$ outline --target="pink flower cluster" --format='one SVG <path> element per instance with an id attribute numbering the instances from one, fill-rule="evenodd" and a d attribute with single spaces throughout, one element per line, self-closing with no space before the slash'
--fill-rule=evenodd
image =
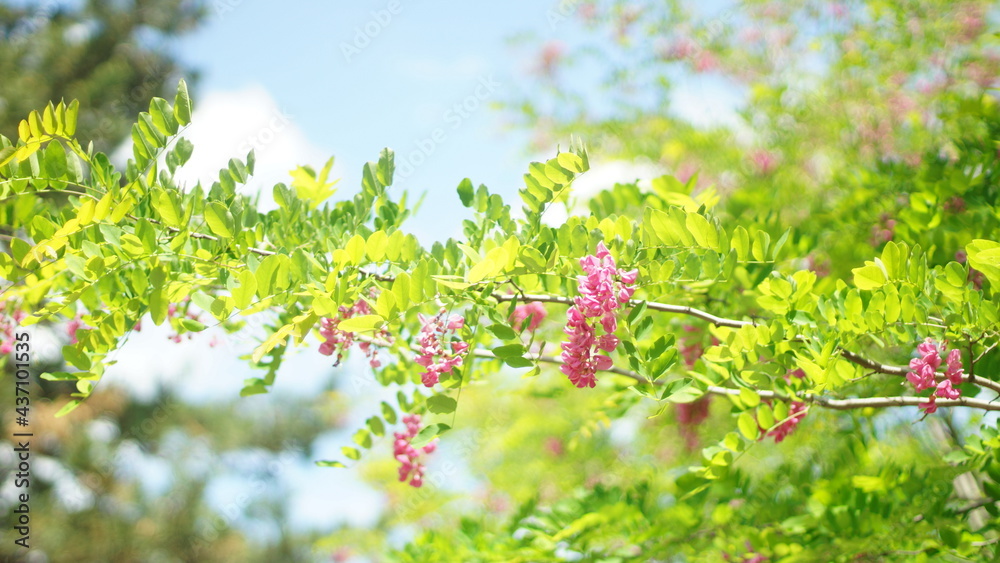
<path id="1" fill-rule="evenodd" d="M 535 301 L 529 303 L 517 305 L 510 318 L 514 330 L 520 332 L 524 322 L 530 318 L 530 320 L 527 328 L 530 332 L 534 332 L 540 325 L 543 320 L 548 314 L 542 302 Z"/>
<path id="2" fill-rule="evenodd" d="M 699 328 L 693 325 L 685 324 L 682 328 L 686 334 L 679 339 L 679 351 L 686 366 L 691 369 L 704 353 L 704 349 L 701 342 L 701 332 Z"/>
<path id="3" fill-rule="evenodd" d="M 14 350 L 15 334 L 15 329 L 26 315 L 24 311 L 18 310 L 14 308 L 12 303 L 8 302 L 0 303 L 0 355 L 8 355 Z M 9 315 L 3 311 L 9 308 L 14 309 Z"/>
<path id="4" fill-rule="evenodd" d="M 919 405 L 928 415 L 937 411 L 936 398 L 956 399 L 960 397 L 961 393 L 956 387 L 961 384 L 964 373 L 961 361 L 961 355 L 958 349 L 951 349 L 944 361 L 946 368 L 943 381 L 937 382 L 937 371 L 942 363 L 941 353 L 944 347 L 929 338 L 917 346 L 919 357 L 911 360 L 909 366 L 911 370 L 906 376 L 908 381 L 913 384 L 917 392 L 932 388 L 936 389 L 927 402 Z"/>
<path id="5" fill-rule="evenodd" d="M 788 417 L 782 422 L 767 432 L 766 436 L 770 436 L 774 439 L 775 443 L 779 443 L 795 430 L 797 426 L 806 415 L 806 407 L 805 403 L 797 401 L 793 401 L 790 405 Z M 763 433 L 759 439 L 763 440 L 765 436 Z"/>
<path id="6" fill-rule="evenodd" d="M 706 396 L 689 403 L 678 403 L 676 406 L 676 415 L 679 426 L 679 433 L 685 439 L 685 444 L 688 450 L 694 450 L 698 445 L 698 438 L 695 428 L 707 419 L 709 414 L 710 396 Z"/>
<path id="7" fill-rule="evenodd" d="M 354 344 L 355 338 L 353 332 L 344 331 L 337 328 L 340 322 L 357 315 L 366 315 L 373 314 L 370 305 L 363 299 L 358 299 L 356 303 L 350 307 L 340 306 L 338 315 L 333 318 L 326 317 L 321 320 L 320 327 L 320 335 L 325 339 L 319 348 L 319 353 L 330 357 L 336 351 L 335 367 L 339 365 L 343 358 L 344 353 Z M 381 362 L 378 357 L 376 345 L 363 340 L 358 346 L 368 359 L 370 366 L 374 369 L 381 367 Z M 387 329 L 383 328 L 375 332 L 374 337 L 390 344 L 395 341 Z M 372 298 L 376 298 L 378 293 L 374 289 L 368 294 Z"/>
<path id="8" fill-rule="evenodd" d="M 459 315 L 447 315 L 446 309 L 442 307 L 437 315 L 430 317 L 421 314 L 417 314 L 422 326 L 419 337 L 420 350 L 415 360 L 418 364 L 428 369 L 421 375 L 422 383 L 428 387 L 433 387 L 439 380 L 441 375 L 449 373 L 456 367 L 463 363 L 463 355 L 468 349 L 468 343 L 461 340 L 452 340 L 447 338 L 449 331 L 453 334 L 464 326 L 464 318 Z"/>
<path id="9" fill-rule="evenodd" d="M 755 173 L 764 176 L 768 175 L 775 171 L 779 162 L 779 156 L 777 153 L 763 149 L 758 149 L 751 152 L 748 157 Z"/>
<path id="10" fill-rule="evenodd" d="M 887 213 L 883 213 L 880 217 L 879 223 L 872 226 L 872 236 L 869 241 L 872 246 L 878 246 L 887 242 L 893 240 L 896 221 Z"/>
<path id="11" fill-rule="evenodd" d="M 619 339 L 613 335 L 617 328 L 616 311 L 630 300 L 635 290 L 634 284 L 638 275 L 638 270 L 625 271 L 617 268 L 615 261 L 602 241 L 597 246 L 596 255 L 588 255 L 579 261 L 586 275 L 578 277 L 580 295 L 575 298 L 567 313 L 568 320 L 564 331 L 570 338 L 563 345 L 561 369 L 578 388 L 594 387 L 596 383 L 596 371 L 609 369 L 612 365 L 612 359 L 602 352 L 610 353 L 616 349 Z M 597 337 L 597 323 L 603 328 L 605 334 Z"/>
<path id="12" fill-rule="evenodd" d="M 399 475 L 399 481 L 404 482 L 409 480 L 410 486 L 421 488 L 425 467 L 420 461 L 421 455 L 433 453 L 436 448 L 436 439 L 419 449 L 413 447 L 411 442 L 421 429 L 421 416 L 413 414 L 404 416 L 403 421 L 406 426 L 406 432 L 400 433 L 394 433 L 394 457 L 400 462 Z"/>

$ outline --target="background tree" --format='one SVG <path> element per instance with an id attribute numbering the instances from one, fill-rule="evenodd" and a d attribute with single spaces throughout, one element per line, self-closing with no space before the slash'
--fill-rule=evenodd
<path id="1" fill-rule="evenodd" d="M 196 0 L 135 1 L 88 0 L 72 4 L 47 1 L 30 3 L 0 2 L 0 73 L 5 77 L 0 86 L 0 130 L 9 135 L 16 131 L 17 123 L 31 110 L 43 106 L 51 100 L 79 99 L 84 109 L 79 118 L 79 132 L 94 143 L 98 150 L 108 152 L 127 136 L 136 116 L 148 103 L 149 98 L 169 90 L 182 77 L 194 77 L 192 69 L 183 68 L 171 55 L 168 48 L 172 40 L 195 28 L 205 13 L 204 3 Z"/>

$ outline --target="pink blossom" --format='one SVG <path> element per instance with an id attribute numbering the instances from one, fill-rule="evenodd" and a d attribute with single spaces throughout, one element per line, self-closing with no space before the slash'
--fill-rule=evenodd
<path id="1" fill-rule="evenodd" d="M 686 446 L 690 450 L 696 449 L 698 442 L 698 438 L 695 428 L 707 419 L 709 414 L 710 396 L 706 396 L 689 403 L 680 403 L 676 405 L 676 416 L 679 427 L 679 433 L 684 438 Z"/>
<path id="2" fill-rule="evenodd" d="M 946 201 L 943 205 L 943 209 L 947 212 L 955 214 L 963 213 L 966 209 L 966 202 L 961 196 L 953 196 Z"/>
<path id="3" fill-rule="evenodd" d="M 332 356 L 336 351 L 335 366 L 339 365 L 343 358 L 344 353 L 353 346 L 355 339 L 355 333 L 341 330 L 337 327 L 342 321 L 357 315 L 367 315 L 372 313 L 370 305 L 363 299 L 358 299 L 351 307 L 341 306 L 336 317 L 331 318 L 327 317 L 322 319 L 320 323 L 320 334 L 324 341 L 319 348 L 320 353 L 327 356 Z M 381 366 L 377 346 L 369 342 L 360 342 L 359 347 L 364 355 L 368 358 L 370 366 L 375 370 Z M 381 343 L 392 344 L 394 339 L 387 329 L 381 327 L 374 335 Z M 371 299 L 377 298 L 378 294 L 377 289 L 373 289 L 368 292 Z"/>
<path id="4" fill-rule="evenodd" d="M 935 388 L 927 403 L 917 405 L 927 414 L 932 414 L 937 411 L 936 397 L 951 399 L 958 399 L 962 394 L 956 387 L 961 384 L 964 373 L 961 361 L 961 352 L 957 349 L 953 349 L 949 352 L 944 362 L 946 367 L 944 377 L 939 383 L 937 370 L 942 364 L 941 354 L 944 346 L 928 337 L 917 346 L 917 353 L 920 357 L 912 359 L 910 363 L 911 370 L 906 376 L 908 381 L 914 385 L 915 389 L 919 392 L 926 389 Z"/>
<path id="5" fill-rule="evenodd" d="M 567 322 L 564 332 L 570 337 L 563 345 L 561 369 L 576 387 L 594 387 L 596 383 L 596 371 L 609 369 L 612 365 L 611 357 L 597 352 L 613 352 L 620 341 L 612 335 L 617 329 L 616 311 L 631 299 L 635 291 L 634 284 L 638 276 L 638 270 L 620 270 L 604 243 L 599 242 L 595 254 L 581 258 L 580 263 L 585 275 L 578 276 L 579 295 L 574 299 L 574 304 L 567 312 Z M 598 337 L 596 324 L 600 325 L 605 334 Z"/>
<path id="6" fill-rule="evenodd" d="M 929 402 L 917 404 L 919 408 L 924 410 L 925 414 L 932 414 L 937 411 L 936 398 L 934 395 L 930 396 Z"/>
<path id="7" fill-rule="evenodd" d="M 699 333 L 696 337 L 687 335 L 683 336 L 679 339 L 679 350 L 685 364 L 688 368 L 692 368 L 705 351 L 700 341 L 701 337 Z M 699 332 L 701 331 L 695 325 L 685 325 L 681 328 L 688 334 Z"/>
<path id="8" fill-rule="evenodd" d="M 86 328 L 83 324 L 79 315 L 77 317 L 69 321 L 66 326 L 67 335 L 69 336 L 71 344 L 75 344 L 78 342 L 77 337 L 77 331 L 82 327 Z"/>
<path id="9" fill-rule="evenodd" d="M 799 423 L 806 415 L 806 406 L 804 402 L 794 401 L 790 405 L 789 412 L 789 416 L 782 422 L 768 432 L 767 435 L 774 438 L 775 443 L 779 443 L 789 435 L 796 428 Z"/>
<path id="10" fill-rule="evenodd" d="M 432 387 L 439 382 L 441 375 L 449 373 L 463 363 L 463 355 L 468 349 L 468 344 L 460 340 L 451 340 L 447 338 L 449 333 L 453 334 L 464 326 L 464 318 L 458 315 L 447 316 L 447 310 L 442 307 L 437 315 L 429 317 L 421 313 L 417 315 L 421 323 L 420 333 L 418 339 L 420 348 L 414 362 L 428 369 L 421 374 L 421 382 L 428 387 Z M 446 342 L 450 350 L 445 348 Z"/>
<path id="11" fill-rule="evenodd" d="M 400 462 L 399 475 L 399 481 L 404 482 L 408 480 L 410 485 L 418 488 L 422 486 L 425 467 L 420 460 L 423 454 L 432 454 L 436 449 L 436 439 L 419 449 L 413 447 L 412 440 L 419 433 L 421 426 L 421 419 L 419 415 L 412 414 L 403 417 L 403 421 L 406 427 L 406 431 L 401 433 L 394 433 L 394 457 Z"/>
<path id="12" fill-rule="evenodd" d="M 515 331 L 521 331 L 524 321 L 530 318 L 527 330 L 533 332 L 538 328 L 543 320 L 548 315 L 543 303 L 535 301 L 529 303 L 517 305 L 510 318 L 513 327 Z"/>
<path id="13" fill-rule="evenodd" d="M 961 384 L 964 373 L 961 361 L 961 352 L 957 349 L 953 349 L 948 353 L 946 361 L 947 368 L 945 376 L 951 383 L 951 384 L 956 386 Z"/>
<path id="14" fill-rule="evenodd" d="M 699 54 L 695 61 L 694 67 L 697 72 L 708 72 L 714 70 L 719 67 L 718 59 L 709 51 L 705 50 L 700 53 Z"/>
<path id="15" fill-rule="evenodd" d="M 695 41 L 690 38 L 685 36 L 681 36 L 672 41 L 669 45 L 662 49 L 660 55 L 667 60 L 680 60 L 689 58 L 702 49 Z"/>
<path id="16" fill-rule="evenodd" d="M 873 246 L 878 246 L 894 239 L 894 229 L 896 222 L 890 215 L 884 213 L 881 215 L 879 223 L 872 226 L 872 236 L 869 243 Z"/>
<path id="17" fill-rule="evenodd" d="M 2 333 L 2 337 L 0 337 L 0 355 L 8 355 L 13 351 L 15 339 L 15 329 L 27 314 L 23 311 L 15 308 L 16 306 L 12 301 L 0 301 L 0 333 Z M 4 310 L 14 309 L 9 314 L 5 314 Z"/>
<path id="18" fill-rule="evenodd" d="M 757 174 L 764 176 L 768 175 L 776 169 L 778 164 L 778 155 L 770 151 L 759 149 L 750 153 L 749 158 L 754 169 Z"/>
<path id="19" fill-rule="evenodd" d="M 548 76 L 552 76 L 555 72 L 557 66 L 564 56 L 565 48 L 561 42 L 557 41 L 550 41 L 544 45 L 541 51 L 538 69 L 541 74 Z"/>
<path id="20" fill-rule="evenodd" d="M 562 440 L 557 437 L 551 436 L 545 440 L 545 447 L 552 455 L 556 457 L 560 457 L 564 454 L 565 450 Z"/>
<path id="21" fill-rule="evenodd" d="M 952 387 L 952 382 L 946 378 L 938 384 L 935 393 L 936 396 L 949 399 L 956 399 L 960 397 L 960 392 Z"/>

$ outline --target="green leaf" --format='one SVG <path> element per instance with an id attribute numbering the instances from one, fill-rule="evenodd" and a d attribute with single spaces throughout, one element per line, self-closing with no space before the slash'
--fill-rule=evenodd
<path id="1" fill-rule="evenodd" d="M 757 406 L 760 402 L 760 396 L 752 390 L 748 388 L 741 388 L 739 395 L 740 399 L 746 406 L 751 408 Z"/>
<path id="2" fill-rule="evenodd" d="M 397 420 L 396 412 L 387 402 L 383 401 L 381 404 L 382 417 L 390 424 L 395 424 Z"/>
<path id="3" fill-rule="evenodd" d="M 435 438 L 450 430 L 450 426 L 446 424 L 430 424 L 422 429 L 411 442 L 412 447 L 419 449 L 431 442 Z"/>
<path id="4" fill-rule="evenodd" d="M 49 143 L 44 152 L 45 167 L 48 174 L 51 178 L 57 179 L 62 178 L 66 175 L 67 169 L 67 155 L 61 143 L 54 141 Z"/>
<path id="5" fill-rule="evenodd" d="M 248 307 L 256 293 L 257 287 L 256 276 L 246 268 L 238 274 L 237 279 L 240 285 L 232 290 L 232 296 L 236 307 L 240 309 L 244 309 Z"/>
<path id="6" fill-rule="evenodd" d="M 770 234 L 763 230 L 755 232 L 751 249 L 754 259 L 758 261 L 765 261 L 767 257 L 767 253 L 770 243 Z"/>
<path id="7" fill-rule="evenodd" d="M 853 269 L 854 279 L 855 284 L 859 289 L 866 290 L 872 290 L 883 286 L 887 281 L 885 274 L 881 268 L 873 263 L 862 267 Z"/>
<path id="8" fill-rule="evenodd" d="M 966 249 L 969 265 L 983 273 L 994 287 L 1000 286 L 1000 243 L 991 240 L 981 239 L 976 239 L 966 245 Z"/>
<path id="9" fill-rule="evenodd" d="M 177 133 L 178 125 L 176 118 L 174 117 L 173 110 L 168 101 L 162 98 L 154 97 L 151 101 L 149 110 L 154 126 L 163 134 L 167 136 L 171 136 Z"/>
<path id="10" fill-rule="evenodd" d="M 385 320 L 379 315 L 360 315 L 343 320 L 338 324 L 337 328 L 342 331 L 355 333 L 368 332 L 373 331 L 381 325 Z"/>
<path id="11" fill-rule="evenodd" d="M 66 345 L 62 349 L 62 356 L 66 362 L 81 370 L 86 371 L 91 369 L 92 363 L 90 358 L 82 351 L 75 346 Z"/>
<path id="12" fill-rule="evenodd" d="M 294 328 L 294 324 L 286 324 L 272 334 L 260 345 L 252 352 L 252 359 L 254 363 L 259 363 L 264 356 L 278 345 L 284 343 L 287 338 L 292 332 Z"/>
<path id="13" fill-rule="evenodd" d="M 368 239 L 365 246 L 365 251 L 369 259 L 374 262 L 380 262 L 385 256 L 386 250 L 388 243 L 388 238 L 384 231 L 379 230 L 374 232 Z"/>
<path id="14" fill-rule="evenodd" d="M 466 280 L 471 283 L 476 283 L 488 278 L 498 275 L 506 266 L 508 259 L 508 251 L 503 247 L 496 247 L 489 251 L 483 259 L 469 270 L 466 276 Z"/>
<path id="15" fill-rule="evenodd" d="M 370 449 L 373 444 L 373 441 L 371 436 L 371 432 L 367 429 L 361 428 L 353 435 L 352 440 L 358 445 L 366 449 Z"/>
<path id="16" fill-rule="evenodd" d="M 557 163 L 563 168 L 575 173 L 581 173 L 586 170 L 586 166 L 582 158 L 571 152 L 562 152 L 557 155 Z"/>
<path id="17" fill-rule="evenodd" d="M 66 108 L 64 130 L 67 137 L 71 137 L 75 135 L 76 128 L 79 109 L 79 101 L 74 98 Z"/>
<path id="18" fill-rule="evenodd" d="M 765 429 L 770 429 L 775 423 L 774 413 L 769 405 L 765 404 L 760 404 L 757 409 L 757 419 L 759 426 Z"/>
<path id="19" fill-rule="evenodd" d="M 53 103 L 49 102 L 43 111 L 42 118 L 42 125 L 45 133 L 49 135 L 55 134 L 57 127 Z"/>
<path id="20" fill-rule="evenodd" d="M 200 332 L 206 329 L 206 325 L 198 321 L 192 319 L 186 318 L 181 318 L 180 323 L 184 328 L 190 332 Z"/>
<path id="21" fill-rule="evenodd" d="M 519 344 L 509 344 L 492 349 L 492 353 L 498 358 L 504 359 L 511 357 L 519 357 L 523 355 L 524 351 L 523 345 Z"/>
<path id="22" fill-rule="evenodd" d="M 492 334 L 497 338 L 501 340 L 511 340 L 516 339 L 517 335 L 512 328 L 504 324 L 499 324 L 495 323 L 486 327 L 486 330 Z"/>
<path id="23" fill-rule="evenodd" d="M 231 159 L 228 163 L 228 170 L 235 181 L 241 184 L 245 184 L 248 178 L 248 172 L 246 167 L 243 163 L 236 159 Z"/>
<path id="24" fill-rule="evenodd" d="M 346 468 L 345 464 L 339 461 L 331 461 L 323 460 L 321 461 L 316 461 L 315 464 L 321 467 L 342 468 Z"/>
<path id="25" fill-rule="evenodd" d="M 469 178 L 464 178 L 458 187 L 457 191 L 463 206 L 468 208 L 472 206 L 474 195 L 474 186 Z"/>
<path id="26" fill-rule="evenodd" d="M 384 186 L 392 186 L 395 169 L 394 158 L 394 152 L 387 148 L 385 148 L 381 151 L 378 163 L 377 178 L 380 183 Z"/>
<path id="27" fill-rule="evenodd" d="M 347 253 L 354 265 L 360 265 L 362 262 L 365 255 L 365 251 L 366 241 L 362 236 L 355 234 L 348 242 L 344 249 Z"/>
<path id="28" fill-rule="evenodd" d="M 373 416 L 367 419 L 366 424 L 371 432 L 375 435 L 379 437 L 384 436 L 385 432 L 385 427 L 382 421 L 382 419 L 377 416 Z"/>
<path id="29" fill-rule="evenodd" d="M 534 366 L 534 362 L 529 359 L 523 357 L 517 356 L 509 356 L 502 359 L 506 365 L 516 369 L 525 368 Z"/>
<path id="30" fill-rule="evenodd" d="M 70 401 L 59 410 L 55 415 L 56 418 L 62 417 L 76 409 L 81 403 L 82 405 L 82 400 L 79 399 L 75 399 Z"/>
<path id="31" fill-rule="evenodd" d="M 313 168 L 306 166 L 297 168 L 291 171 L 292 185 L 298 198 L 308 203 L 310 209 L 316 209 L 320 204 L 337 191 L 334 187 L 338 180 L 327 181 L 335 160 L 332 156 L 325 164 L 321 171 L 317 174 Z"/>
<path id="32" fill-rule="evenodd" d="M 182 226 L 183 216 L 178 199 L 177 194 L 171 191 L 160 191 L 154 201 L 154 207 L 165 224 L 172 227 L 178 227 Z"/>
<path id="33" fill-rule="evenodd" d="M 715 228 L 705 217 L 698 213 L 688 213 L 686 220 L 686 227 L 691 233 L 699 246 L 718 250 L 719 245 L 718 234 Z"/>
<path id="34" fill-rule="evenodd" d="M 234 220 L 231 212 L 222 204 L 218 202 L 210 202 L 205 208 L 204 215 L 205 219 L 213 233 L 217 236 L 223 238 L 231 238 L 233 235 L 233 230 Z"/>
<path id="35" fill-rule="evenodd" d="M 759 435 L 759 428 L 756 419 L 748 412 L 742 412 L 738 419 L 738 427 L 741 433 L 749 440 L 756 440 Z"/>
<path id="36" fill-rule="evenodd" d="M 427 399 L 426 403 L 429 411 L 435 414 L 448 414 L 454 412 L 457 407 L 457 401 L 454 399 L 445 395 L 439 395 L 435 395 Z"/>
<path id="37" fill-rule="evenodd" d="M 176 120 L 181 126 L 186 125 L 190 122 L 192 110 L 192 105 L 186 82 L 181 78 L 176 94 L 173 113 Z"/>

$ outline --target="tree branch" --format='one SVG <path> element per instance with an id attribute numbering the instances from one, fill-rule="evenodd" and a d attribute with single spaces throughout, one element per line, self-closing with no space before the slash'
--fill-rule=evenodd
<path id="1" fill-rule="evenodd" d="M 215 241 L 221 241 L 218 237 L 202 233 L 194 232 L 190 232 L 189 235 L 191 238 Z M 247 249 L 249 252 L 263 256 L 270 256 L 276 254 L 275 252 L 253 247 Z M 174 227 L 165 226 L 165 229 L 171 233 L 178 234 L 182 232 L 182 230 Z M 158 220 L 150 218 L 144 218 L 152 224 L 162 225 L 162 223 Z M 139 218 L 130 214 L 127 216 L 136 222 Z"/>
<path id="2" fill-rule="evenodd" d="M 720 317 L 696 308 L 646 301 L 646 309 L 669 313 L 687 315 L 702 319 L 716 326 L 735 328 L 756 324 L 754 322 Z M 843 348 L 838 348 L 841 356 L 853 363 L 883 374 L 899 376 L 904 376 L 910 371 L 909 367 L 884 364 L 867 358 Z M 492 296 L 500 302 L 507 302 L 515 300 L 522 300 L 526 302 L 535 301 L 568 305 L 574 305 L 574 299 L 560 296 L 525 294 L 521 295 L 507 295 L 495 293 Z M 980 377 L 970 373 L 965 379 L 970 383 L 1000 393 L 1000 382 Z M 631 300 L 626 305 L 636 307 L 643 301 Z M 793 340 L 806 341 L 806 337 L 797 337 Z M 945 377 L 939 373 L 937 381 L 942 381 Z"/>
<path id="3" fill-rule="evenodd" d="M 761 399 L 796 400 L 834 410 L 849 410 L 865 408 L 877 408 L 911 406 L 917 406 L 928 402 L 930 398 L 908 396 L 874 397 L 843 399 L 836 399 L 809 393 L 793 397 L 767 390 L 753 390 Z M 969 397 L 961 397 L 957 399 L 937 398 L 935 402 L 938 407 L 964 406 L 987 411 L 1000 411 L 1000 403 L 986 401 Z M 648 379 L 632 371 L 617 367 L 613 367 L 605 371 L 629 377 L 640 383 L 651 383 Z M 707 390 L 709 394 L 738 396 L 741 390 L 710 385 Z M 562 360 L 556 357 L 527 354 L 526 358 L 540 362 L 556 364 L 563 364 Z M 491 351 L 477 348 L 473 353 L 477 357 L 497 359 Z"/>

